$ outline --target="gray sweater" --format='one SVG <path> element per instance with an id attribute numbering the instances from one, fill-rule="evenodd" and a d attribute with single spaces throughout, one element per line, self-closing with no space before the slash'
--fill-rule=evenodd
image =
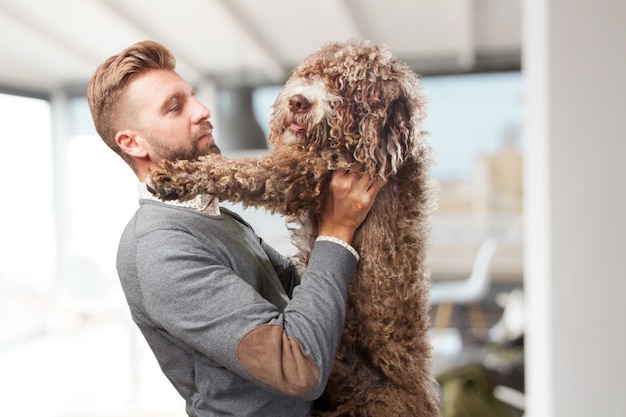
<path id="1" fill-rule="evenodd" d="M 117 268 L 132 316 L 154 353 L 163 371 L 185 400 L 188 416 L 306 416 L 313 400 L 322 393 L 330 371 L 344 322 L 347 287 L 356 267 L 356 259 L 348 250 L 333 242 L 321 241 L 315 244 L 307 269 L 298 277 L 288 260 L 264 243 L 242 219 L 223 208 L 221 216 L 214 216 L 142 198 L 139 208 L 122 235 L 118 251 Z"/>

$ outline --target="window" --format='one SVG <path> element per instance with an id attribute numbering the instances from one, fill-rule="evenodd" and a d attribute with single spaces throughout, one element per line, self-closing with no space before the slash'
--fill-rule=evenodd
<path id="1" fill-rule="evenodd" d="M 53 210 L 53 183 L 50 108 L 48 103 L 44 100 L 0 94 L 0 112 L 3 116 L 0 125 L 0 132 L 3 160 L 0 169 L 1 177 L 4 181 L 2 204 L 0 251 L 2 259 L 0 263 L 0 284 L 4 286 L 28 287 L 42 290 L 49 287 L 55 264 L 56 249 Z"/>

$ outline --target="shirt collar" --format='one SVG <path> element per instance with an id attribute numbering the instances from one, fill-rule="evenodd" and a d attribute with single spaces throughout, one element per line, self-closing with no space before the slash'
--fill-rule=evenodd
<path id="1" fill-rule="evenodd" d="M 183 201 L 175 200 L 166 201 L 160 199 L 148 191 L 145 182 L 138 183 L 138 191 L 140 199 L 148 199 L 157 201 L 174 206 L 185 208 L 205 213 L 211 215 L 220 215 L 219 199 L 207 194 L 201 194 L 196 196 L 192 199 Z"/>

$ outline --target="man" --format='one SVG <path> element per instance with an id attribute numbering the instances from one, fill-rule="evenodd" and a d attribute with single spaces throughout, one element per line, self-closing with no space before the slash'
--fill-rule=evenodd
<path id="1" fill-rule="evenodd" d="M 209 110 L 196 100 L 192 87 L 175 73 L 175 60 L 168 50 L 155 42 L 146 41 L 135 44 L 105 61 L 95 72 L 88 86 L 88 100 L 97 131 L 104 141 L 130 165 L 140 181 L 140 206 L 123 233 L 118 250 L 117 269 L 133 318 L 145 337 L 165 374 L 186 401 L 189 416 L 307 416 L 312 401 L 322 393 L 329 374 L 344 322 L 347 286 L 358 262 L 358 255 L 350 245 L 354 232 L 365 218 L 382 183 L 351 172 L 334 172 L 329 187 L 329 196 L 318 213 L 319 237 L 313 249 L 308 266 L 299 276 L 290 262 L 270 247 L 238 216 L 220 207 L 216 199 L 202 195 L 189 202 L 161 202 L 147 192 L 144 182 L 151 168 L 156 168 L 161 159 L 192 159 L 219 150 L 214 142 Z"/>

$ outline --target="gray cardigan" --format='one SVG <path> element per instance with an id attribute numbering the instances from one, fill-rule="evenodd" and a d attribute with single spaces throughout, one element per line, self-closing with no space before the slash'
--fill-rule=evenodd
<path id="1" fill-rule="evenodd" d="M 319 241 L 315 245 L 307 268 L 299 278 L 290 262 L 262 241 L 242 219 L 222 207 L 222 215 L 214 216 L 142 198 L 139 208 L 122 235 L 118 251 L 117 268 L 132 316 L 154 353 L 164 373 L 186 401 L 187 413 L 191 416 L 307 416 L 312 401 L 322 393 L 327 380 L 344 323 L 347 287 L 358 262 L 348 250 L 333 242 Z"/>

